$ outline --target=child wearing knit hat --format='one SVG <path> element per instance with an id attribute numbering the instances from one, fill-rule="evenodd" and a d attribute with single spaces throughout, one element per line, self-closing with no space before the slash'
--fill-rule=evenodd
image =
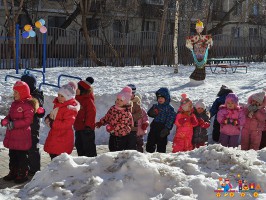
<path id="1" fill-rule="evenodd" d="M 114 105 L 108 110 L 107 114 L 96 123 L 96 128 L 100 128 L 102 126 L 106 126 L 106 130 L 110 133 L 109 142 L 109 149 L 111 152 L 114 151 L 120 151 L 125 150 L 134 149 L 137 147 L 135 146 L 131 147 L 130 143 L 131 135 L 130 137 L 130 132 L 133 125 L 133 118 L 131 112 L 131 108 L 128 107 L 132 94 L 132 89 L 127 86 L 121 90 L 117 95 L 117 98 Z"/>
<path id="2" fill-rule="evenodd" d="M 46 125 L 51 128 L 50 129 L 44 145 L 44 151 L 48 153 L 52 159 L 62 153 L 66 153 L 71 154 L 74 146 L 74 133 L 72 127 L 75 121 L 75 119 L 80 108 L 80 104 L 75 100 L 75 96 L 77 88 L 77 84 L 74 82 L 70 82 L 64 85 L 59 89 L 58 93 L 58 97 L 55 98 L 53 102 L 54 104 L 53 109 L 50 114 L 46 116 L 45 121 Z"/>
<path id="3" fill-rule="evenodd" d="M 82 156 L 93 157 L 97 156 L 95 140 L 95 129 L 96 111 L 96 107 L 94 101 L 94 97 L 92 84 L 94 83 L 94 79 L 91 77 L 89 77 L 85 79 L 87 80 L 82 80 L 78 82 L 78 88 L 76 94 L 76 100 L 80 103 L 81 107 L 79 111 L 74 124 L 75 134 L 75 146 L 77 150 L 78 156 Z"/>
<path id="4" fill-rule="evenodd" d="M 246 116 L 246 121 L 242 131 L 241 144 L 241 149 L 244 150 L 254 149 L 255 150 L 259 150 L 260 145 L 262 136 L 262 132 L 264 128 L 265 124 L 266 116 L 265 92 L 263 91 L 261 92 L 255 93 L 251 95 L 248 99 L 248 104 L 244 107 L 244 111 Z"/>
<path id="5" fill-rule="evenodd" d="M 172 152 L 174 153 L 184 151 L 188 151 L 193 149 L 192 141 L 193 131 L 193 127 L 197 126 L 198 125 L 198 121 L 194 113 L 192 101 L 190 100 L 186 94 L 182 94 L 181 97 L 180 106 L 177 115 L 176 114 L 175 124 L 177 127 L 175 136 L 173 140 L 173 148 Z"/>
<path id="6" fill-rule="evenodd" d="M 203 146 L 207 143 L 208 139 L 208 135 L 207 128 L 209 128 L 210 124 L 210 117 L 209 112 L 206 111 L 206 107 L 204 101 L 203 103 L 203 99 L 200 99 L 195 105 L 195 116 L 196 116 L 198 121 L 198 125 L 197 126 L 193 128 L 193 134 L 192 143 L 195 149 L 196 148 L 200 148 L 198 147 Z"/>
<path id="7" fill-rule="evenodd" d="M 1 121 L 1 125 L 7 128 L 5 137 L 3 143 L 4 147 L 9 148 L 9 174 L 3 178 L 5 181 L 9 181 L 13 180 L 17 183 L 22 183 L 28 180 L 28 173 L 29 167 L 28 152 L 32 145 L 31 132 L 30 126 L 33 120 L 34 113 L 39 107 L 37 100 L 32 98 L 30 94 L 30 88 L 25 82 L 21 81 L 17 81 L 13 88 L 14 93 L 13 94 L 14 100 L 11 105 L 8 115 L 3 119 Z"/>
<path id="8" fill-rule="evenodd" d="M 225 102 L 225 104 L 220 106 L 219 109 L 217 116 L 217 119 L 220 124 L 220 136 L 219 141 L 223 146 L 228 147 L 236 147 L 238 146 L 238 142 L 241 130 L 245 122 L 245 115 L 242 108 L 239 106 L 238 99 L 237 95 L 233 93 L 229 93 L 226 97 Z"/>

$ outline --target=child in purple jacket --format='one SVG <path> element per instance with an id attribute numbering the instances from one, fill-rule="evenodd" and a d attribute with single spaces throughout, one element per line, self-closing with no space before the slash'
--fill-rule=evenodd
<path id="1" fill-rule="evenodd" d="M 225 104 L 220 106 L 219 109 L 217 116 L 217 119 L 220 124 L 220 136 L 219 141 L 223 146 L 228 147 L 237 147 L 238 145 L 238 141 L 241 130 L 245 122 L 245 117 L 244 113 L 242 109 L 239 105 L 238 103 L 238 99 L 237 95 L 233 93 L 229 93 L 226 97 Z"/>
<path id="2" fill-rule="evenodd" d="M 244 109 L 246 117 L 246 121 L 242 131 L 241 145 L 241 149 L 244 150 L 254 149 L 255 150 L 259 150 L 260 145 L 262 136 L 262 132 L 264 128 L 266 117 L 266 109 L 264 103 L 265 96 L 265 92 L 261 92 L 253 94 L 248 98 L 248 103 L 246 107 Z"/>

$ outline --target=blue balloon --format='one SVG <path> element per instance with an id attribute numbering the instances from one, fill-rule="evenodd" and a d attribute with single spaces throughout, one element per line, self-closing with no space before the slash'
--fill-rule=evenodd
<path id="1" fill-rule="evenodd" d="M 28 38 L 29 36 L 29 32 L 25 31 L 22 33 L 22 37 L 24 38 Z"/>
<path id="2" fill-rule="evenodd" d="M 39 19 L 41 20 L 37 20 L 42 24 L 43 27 L 45 24 L 45 20 L 43 19 Z"/>
<path id="3" fill-rule="evenodd" d="M 35 37 L 36 35 L 35 31 L 31 30 L 30 32 L 29 30 L 29 36 L 31 37 Z"/>

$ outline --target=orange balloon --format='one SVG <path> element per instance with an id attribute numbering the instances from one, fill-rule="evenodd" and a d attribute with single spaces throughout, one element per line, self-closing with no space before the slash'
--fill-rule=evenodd
<path id="1" fill-rule="evenodd" d="M 24 30 L 28 32 L 29 31 L 32 29 L 31 25 L 27 24 L 24 26 Z"/>
<path id="2" fill-rule="evenodd" d="M 36 23 L 35 21 L 35 26 L 36 28 L 40 28 L 42 26 L 41 22 L 37 21 Z"/>

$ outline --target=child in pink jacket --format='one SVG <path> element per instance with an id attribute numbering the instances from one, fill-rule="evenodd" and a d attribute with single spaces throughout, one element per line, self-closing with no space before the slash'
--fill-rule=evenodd
<path id="1" fill-rule="evenodd" d="M 244 109 L 246 117 L 246 121 L 242 131 L 241 145 L 241 149 L 244 150 L 254 149 L 255 150 L 259 150 L 260 145 L 262 136 L 262 132 L 264 128 L 266 117 L 266 109 L 264 104 L 265 96 L 265 92 L 261 92 L 253 94 L 248 98 L 248 103 L 246 107 Z"/>
<path id="2" fill-rule="evenodd" d="M 184 151 L 189 151 L 193 149 L 192 141 L 193 133 L 193 127 L 195 127 L 198 125 L 198 121 L 194 113 L 193 112 L 193 106 L 192 101 L 188 98 L 186 94 L 182 94 L 181 96 L 182 96 L 180 107 L 178 111 L 178 113 L 175 120 L 175 124 L 177 127 L 175 136 L 173 140 L 173 148 L 172 152 L 174 153 Z"/>
<path id="3" fill-rule="evenodd" d="M 136 150 L 143 153 L 144 137 L 144 136 L 147 132 L 147 129 L 149 125 L 149 121 L 147 113 L 144 109 L 145 108 L 141 107 L 142 115 L 140 116 L 142 116 L 138 121 L 137 133 L 136 146 Z M 141 101 L 142 98 L 140 94 L 138 93 L 136 93 L 136 96 L 139 98 L 140 102 L 137 103 L 141 106 Z"/>
<path id="4" fill-rule="evenodd" d="M 237 95 L 233 93 L 229 93 L 226 97 L 225 104 L 220 106 L 219 109 L 217 116 L 217 119 L 220 124 L 220 136 L 219 141 L 223 146 L 228 147 L 237 147 L 238 145 L 239 136 L 242 128 L 245 122 L 245 117 L 244 113 L 242 109 L 239 105 L 238 103 L 238 99 Z"/>
<path id="5" fill-rule="evenodd" d="M 109 149 L 111 152 L 114 151 L 119 151 L 131 149 L 135 149 L 136 148 L 136 144 L 134 141 L 134 148 L 131 143 L 130 138 L 131 127 L 133 126 L 133 118 L 131 113 L 131 109 L 132 108 L 128 107 L 132 94 L 132 90 L 130 87 L 126 86 L 119 94 L 118 92 L 117 98 L 114 105 L 108 110 L 107 114 L 96 123 L 96 127 L 99 128 L 106 125 L 106 130 L 110 133 L 109 144 Z"/>

